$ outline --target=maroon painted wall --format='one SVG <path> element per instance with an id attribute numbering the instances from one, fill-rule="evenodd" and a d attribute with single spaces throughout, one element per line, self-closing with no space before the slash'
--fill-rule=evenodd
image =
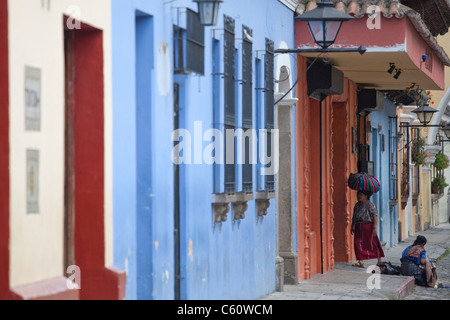
<path id="1" fill-rule="evenodd" d="M 9 101 L 8 56 L 8 11 L 7 0 L 0 0 L 0 299 L 9 299 L 9 288 Z"/>
<path id="2" fill-rule="evenodd" d="M 74 46 L 74 66 L 75 70 L 74 89 L 74 141 L 75 157 L 74 161 L 75 183 L 75 263 L 81 268 L 81 289 L 80 296 L 81 300 L 90 299 L 123 299 L 125 292 L 125 273 L 115 268 L 105 268 L 104 200 L 104 95 L 103 54 L 103 32 L 83 24 L 81 30 L 75 31 Z"/>

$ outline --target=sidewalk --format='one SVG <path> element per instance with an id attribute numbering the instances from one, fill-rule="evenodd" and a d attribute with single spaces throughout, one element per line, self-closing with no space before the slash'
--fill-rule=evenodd
<path id="1" fill-rule="evenodd" d="M 413 277 L 380 275 L 380 289 L 369 289 L 367 283 L 372 284 L 373 274 L 369 273 L 364 269 L 352 267 L 350 263 L 335 263 L 335 269 L 324 274 L 315 275 L 309 280 L 304 281 L 296 285 L 284 285 L 284 292 L 275 292 L 263 298 L 263 300 L 370 300 L 403 299 L 414 290 L 415 286 Z M 425 236 L 428 241 L 426 246 L 427 256 L 430 260 L 435 260 L 444 254 L 450 246 L 450 224 L 444 224 L 419 233 L 403 241 L 394 247 L 385 249 L 385 257 L 383 261 L 390 262 L 395 265 L 400 265 L 400 258 L 403 250 L 414 242 L 418 234 Z M 364 262 L 366 267 L 377 264 L 377 260 L 369 260 Z M 437 283 L 444 281 L 441 277 Z"/>

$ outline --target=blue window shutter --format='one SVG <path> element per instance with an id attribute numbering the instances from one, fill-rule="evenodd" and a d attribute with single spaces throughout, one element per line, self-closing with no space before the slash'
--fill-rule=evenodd
<path id="1" fill-rule="evenodd" d="M 235 23 L 234 19 L 225 15 L 224 18 L 224 85 L 225 107 L 225 138 L 226 136 L 226 130 L 235 130 L 235 74 Z M 236 189 L 236 176 L 235 163 L 229 164 L 225 162 L 225 193 L 235 193 Z M 227 151 L 225 145 L 225 161 L 227 158 Z"/>
<path id="2" fill-rule="evenodd" d="M 245 131 L 253 129 L 252 110 L 253 103 L 252 94 L 253 94 L 252 89 L 253 85 L 252 81 L 253 67 L 253 42 L 252 44 L 253 30 L 243 25 L 243 33 L 242 38 L 243 40 L 242 49 L 242 108 L 243 130 Z M 253 177 L 252 172 L 253 168 L 250 160 L 252 151 L 250 147 L 251 145 L 247 138 L 244 142 L 245 158 L 243 168 L 243 192 L 252 192 L 253 186 L 252 181 Z"/>
<path id="3" fill-rule="evenodd" d="M 272 135 L 271 130 L 275 128 L 274 117 L 274 42 L 266 38 L 265 63 L 265 127 L 268 131 L 267 138 L 267 154 L 273 157 L 272 142 Z M 266 187 L 265 185 L 267 191 L 275 191 L 275 179 L 274 175 L 267 175 L 266 178 Z M 267 166 L 273 165 L 272 163 Z"/>
<path id="4" fill-rule="evenodd" d="M 205 43 L 204 28 L 200 23 L 199 14 L 187 8 L 186 12 L 187 22 L 186 29 L 181 28 L 178 26 L 174 26 L 174 70 L 175 74 L 183 74 L 196 73 L 204 76 L 205 48 Z"/>

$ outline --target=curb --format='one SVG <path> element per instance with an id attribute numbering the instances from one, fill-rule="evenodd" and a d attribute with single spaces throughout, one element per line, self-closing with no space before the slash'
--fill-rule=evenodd
<path id="1" fill-rule="evenodd" d="M 408 277 L 408 278 L 400 287 L 396 289 L 396 297 L 394 297 L 398 300 L 400 300 L 407 296 L 415 287 L 415 278 L 411 276 L 412 277 Z"/>

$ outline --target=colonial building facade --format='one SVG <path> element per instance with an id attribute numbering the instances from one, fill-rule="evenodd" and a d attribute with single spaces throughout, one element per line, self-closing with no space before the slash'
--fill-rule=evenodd
<path id="1" fill-rule="evenodd" d="M 328 53 L 323 60 L 342 74 L 344 87 L 321 102 L 311 88 L 312 84 L 320 90 L 315 81 L 307 81 L 314 76 L 306 72 L 307 66 L 316 62 L 318 54 L 300 54 L 299 65 L 305 76 L 297 87 L 297 96 L 300 102 L 297 109 L 297 219 L 298 279 L 308 279 L 313 274 L 332 270 L 335 261 L 350 261 L 354 259 L 352 237 L 350 233 L 352 210 L 356 200 L 356 193 L 348 188 L 346 184 L 350 173 L 363 171 L 375 176 L 381 182 L 382 190 L 372 198 L 378 209 L 380 218 L 377 231 L 385 246 L 393 246 L 400 240 L 416 232 L 413 211 L 418 209 L 418 192 L 413 196 L 409 188 L 402 193 L 401 188 L 402 176 L 408 184 L 419 173 L 413 172 L 411 164 L 407 161 L 405 175 L 402 170 L 403 151 L 409 151 L 407 135 L 403 144 L 398 142 L 401 120 L 397 107 L 411 98 L 406 92 L 411 86 L 426 89 L 442 90 L 445 86 L 444 69 L 450 62 L 446 53 L 438 44 L 419 13 L 396 0 L 376 1 L 338 1 L 333 1 L 336 9 L 351 15 L 355 18 L 343 24 L 333 47 L 346 48 L 363 46 L 368 49 L 363 56 L 356 53 Z M 296 20 L 296 48 L 309 49 L 316 47 L 306 22 Z M 296 12 L 300 14 L 315 9 L 317 1 L 300 1 Z"/>

